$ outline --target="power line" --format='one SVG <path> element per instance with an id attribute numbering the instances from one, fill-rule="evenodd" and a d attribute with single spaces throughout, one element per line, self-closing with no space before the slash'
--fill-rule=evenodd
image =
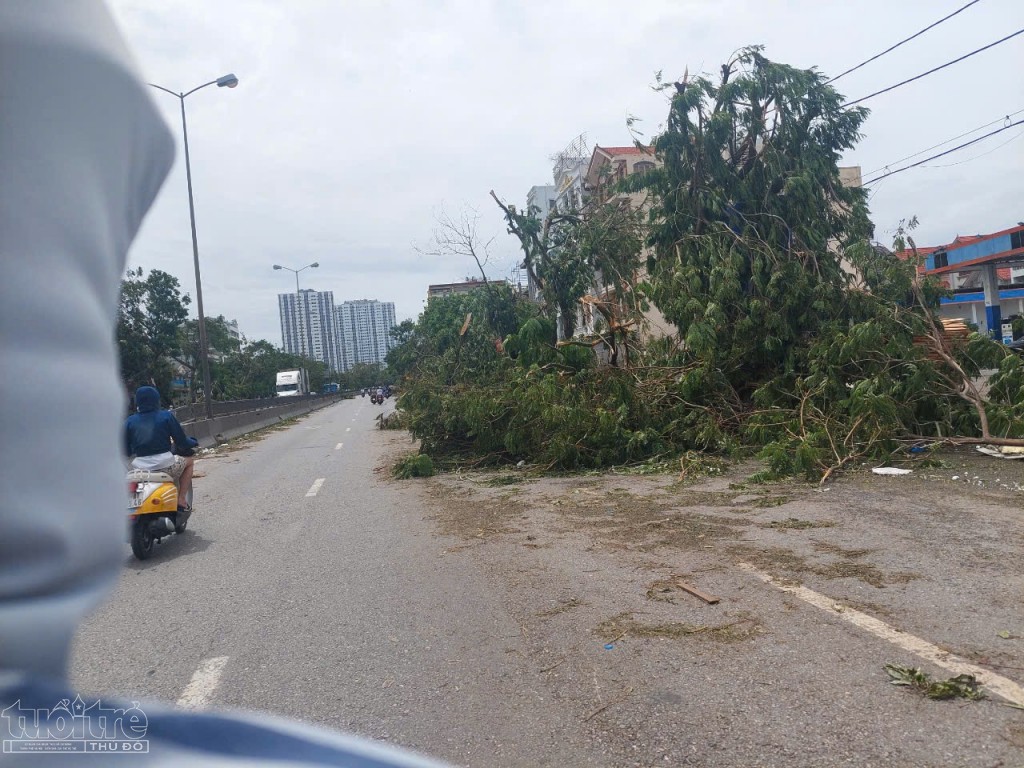
<path id="1" fill-rule="evenodd" d="M 981 0 L 973 0 L 965 5 L 914 34 L 900 41 L 894 45 L 832 78 L 826 81 L 828 83 L 834 82 L 844 76 L 870 63 L 912 40 L 960 13 Z"/>
<path id="2" fill-rule="evenodd" d="M 862 187 L 868 186 L 888 177 L 924 164 L 972 145 L 991 137 L 1016 126 L 1024 124 L 1024 120 L 1019 120 L 989 133 L 940 153 L 934 155 L 912 164 L 892 171 L 883 175 L 862 183 Z"/>
<path id="3" fill-rule="evenodd" d="M 1024 136 L 1024 131 L 1018 133 L 1014 136 L 989 150 L 978 155 L 959 161 L 953 163 L 938 165 L 925 165 L 921 167 L 934 168 L 946 168 L 961 165 L 991 154 L 1012 142 Z"/>
<path id="4" fill-rule="evenodd" d="M 1001 39 L 966 54 L 958 58 L 913 77 L 855 100 L 842 104 L 843 108 L 849 107 L 917 80 L 948 67 L 1024 33 L 1024 28 L 1017 31 Z"/>
<path id="5" fill-rule="evenodd" d="M 865 175 L 869 176 L 910 159 L 969 135 L 1000 122 L 1007 122 L 1013 117 L 1024 112 L 1024 109 L 1021 109 L 955 136 L 912 154 L 889 163 L 866 173 Z"/>

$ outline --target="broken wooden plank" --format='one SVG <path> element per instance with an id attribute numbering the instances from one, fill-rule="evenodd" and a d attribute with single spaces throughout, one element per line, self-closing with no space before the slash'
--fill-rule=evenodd
<path id="1" fill-rule="evenodd" d="M 703 592 L 695 587 L 680 580 L 674 580 L 672 583 L 679 588 L 699 598 L 709 604 L 716 604 L 720 602 L 720 598 L 709 595 Z"/>

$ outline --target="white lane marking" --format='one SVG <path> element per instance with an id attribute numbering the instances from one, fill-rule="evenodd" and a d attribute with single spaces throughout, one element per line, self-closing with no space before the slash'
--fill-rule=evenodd
<path id="1" fill-rule="evenodd" d="M 320 478 L 315 480 L 309 490 L 305 495 L 307 497 L 315 497 L 323 484 L 325 482 L 325 478 Z"/>
<path id="2" fill-rule="evenodd" d="M 899 647 L 956 674 L 971 674 L 992 693 L 1017 706 L 1024 706 L 1024 687 L 1011 680 L 945 651 L 931 643 L 908 633 L 900 631 L 869 615 L 849 607 L 805 587 L 782 584 L 746 563 L 738 563 L 739 567 L 753 574 L 766 583 L 773 586 Z"/>
<path id="3" fill-rule="evenodd" d="M 339 450 L 340 449 L 343 447 L 343 443 L 341 442 L 340 442 L 336 445 L 335 450 Z"/>
<path id="4" fill-rule="evenodd" d="M 200 709 L 206 706 L 219 683 L 221 675 L 229 657 L 224 656 L 210 658 L 203 661 L 192 677 L 190 682 L 177 701 L 177 706 L 186 709 Z"/>
<path id="5" fill-rule="evenodd" d="M 346 428 L 346 432 L 349 432 L 351 429 L 351 427 L 347 427 L 349 428 Z"/>

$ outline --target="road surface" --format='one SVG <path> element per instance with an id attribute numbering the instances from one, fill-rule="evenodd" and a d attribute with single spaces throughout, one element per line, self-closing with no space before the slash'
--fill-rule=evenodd
<path id="1" fill-rule="evenodd" d="M 87 621 L 77 640 L 72 678 L 86 692 L 157 698 L 187 706 L 267 711 L 397 744 L 466 766 L 929 766 L 986 768 L 1024 766 L 1024 712 L 1008 705 L 1024 705 L 1024 611 L 1019 462 L 975 461 L 937 471 L 945 477 L 852 475 L 822 489 L 801 484 L 748 486 L 741 471 L 685 485 L 668 476 L 607 475 L 530 478 L 514 471 L 450 474 L 427 480 L 394 481 L 385 472 L 400 452 L 413 449 L 404 433 L 376 430 L 377 407 L 359 398 L 339 403 L 198 465 L 196 512 L 187 535 L 168 538 L 149 562 L 135 562 L 125 545 L 125 572 L 111 601 Z M 966 665 L 985 674 L 986 701 L 935 701 L 888 684 L 886 663 L 919 666 L 938 680 Z M 676 586 L 681 579 L 721 598 L 711 606 Z M 973 471 L 983 465 L 996 473 L 986 480 Z"/>
<path id="2" fill-rule="evenodd" d="M 184 536 L 166 538 L 152 559 L 138 563 L 125 547 L 125 572 L 112 599 L 89 619 L 78 635 L 72 667 L 73 682 L 79 689 L 206 706 L 266 711 L 386 741 L 464 765 L 607 765 L 580 727 L 547 698 L 535 669 L 516 650 L 522 631 L 473 562 L 446 554 L 452 542 L 434 534 L 416 489 L 382 480 L 374 471 L 384 460 L 386 437 L 375 426 L 381 408 L 360 397 L 326 408 L 243 448 L 197 464 L 195 513 Z"/>

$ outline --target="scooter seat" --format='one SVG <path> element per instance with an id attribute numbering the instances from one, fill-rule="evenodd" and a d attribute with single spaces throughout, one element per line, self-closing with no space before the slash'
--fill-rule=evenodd
<path id="1" fill-rule="evenodd" d="M 173 482 L 173 478 L 167 473 L 157 471 L 135 470 L 130 470 L 126 476 L 126 481 L 133 482 Z"/>

